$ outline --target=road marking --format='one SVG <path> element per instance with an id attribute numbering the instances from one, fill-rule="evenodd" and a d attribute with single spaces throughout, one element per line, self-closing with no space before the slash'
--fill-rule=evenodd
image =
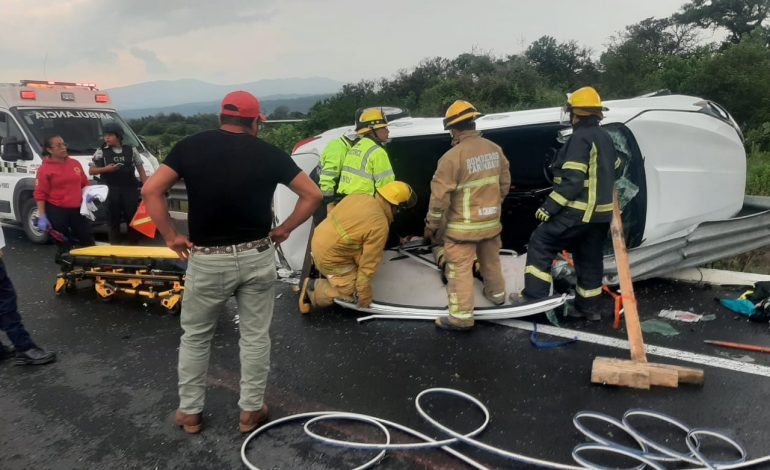
<path id="1" fill-rule="evenodd" d="M 645 345 L 645 349 L 648 354 L 688 362 L 766 377 L 770 377 L 770 367 L 737 361 L 728 359 L 669 348 L 651 345 Z M 585 342 L 622 349 L 629 350 L 628 341 L 595 334 L 546 325 L 537 324 L 538 333 Z M 511 319 L 495 321 L 495 323 L 528 331 L 534 331 L 532 322 Z"/>

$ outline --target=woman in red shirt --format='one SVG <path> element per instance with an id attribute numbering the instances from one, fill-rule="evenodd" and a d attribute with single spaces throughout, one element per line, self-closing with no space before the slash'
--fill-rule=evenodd
<path id="1" fill-rule="evenodd" d="M 69 157 L 66 145 L 61 136 L 53 136 L 45 139 L 43 156 L 47 156 L 37 173 L 34 197 L 37 202 L 39 216 L 37 226 L 42 231 L 54 230 L 60 233 L 64 238 L 58 241 L 60 250 L 68 249 L 73 245 L 90 246 L 95 244 L 91 229 L 90 222 L 80 214 L 83 187 L 88 186 L 89 182 L 81 164 L 76 160 Z"/>

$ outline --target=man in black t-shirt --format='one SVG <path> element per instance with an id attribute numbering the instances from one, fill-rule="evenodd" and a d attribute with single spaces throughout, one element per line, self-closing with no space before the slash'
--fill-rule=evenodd
<path id="1" fill-rule="evenodd" d="M 180 322 L 183 329 L 179 355 L 179 387 L 180 405 L 175 417 L 176 424 L 190 434 L 200 431 L 211 342 L 219 313 L 232 295 L 236 296 L 239 314 L 241 378 L 240 387 L 240 431 L 249 432 L 268 419 L 267 408 L 263 401 L 269 367 L 270 347 L 269 329 L 274 303 L 273 284 L 276 274 L 273 244 L 285 241 L 293 230 L 313 214 L 322 199 L 321 191 L 285 152 L 257 138 L 259 121 L 264 120 L 258 100 L 250 93 L 239 91 L 227 94 L 222 103 L 219 129 L 202 132 L 184 139 L 176 144 L 158 170 L 144 185 L 142 195 L 149 213 L 169 247 L 183 259 L 189 259 Z M 187 188 L 189 207 L 188 213 L 189 239 L 177 232 L 168 214 L 165 193 L 178 179 L 184 179 Z M 281 224 L 271 230 L 272 221 L 271 200 L 278 183 L 288 186 L 299 198 L 292 214 Z"/>

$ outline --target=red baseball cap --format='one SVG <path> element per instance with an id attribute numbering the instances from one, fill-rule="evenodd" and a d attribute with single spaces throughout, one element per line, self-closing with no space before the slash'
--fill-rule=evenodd
<path id="1" fill-rule="evenodd" d="M 221 114 L 224 115 L 248 118 L 257 118 L 262 121 L 266 121 L 266 117 L 261 112 L 261 106 L 259 101 L 255 96 L 248 92 L 244 91 L 237 91 L 227 94 L 224 98 L 221 107 Z"/>

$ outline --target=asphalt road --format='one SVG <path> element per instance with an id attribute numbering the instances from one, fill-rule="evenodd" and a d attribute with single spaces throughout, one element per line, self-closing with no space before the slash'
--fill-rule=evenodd
<path id="1" fill-rule="evenodd" d="M 691 426 L 720 429 L 739 440 L 753 459 L 770 453 L 768 394 L 769 376 L 649 356 L 649 360 L 705 369 L 705 385 L 643 391 L 590 384 L 589 376 L 594 356 L 628 358 L 628 351 L 582 342 L 556 349 L 534 349 L 527 330 L 483 323 L 468 335 L 437 331 L 430 322 L 386 320 L 358 324 L 353 313 L 333 309 L 301 317 L 295 309 L 296 297 L 289 284 L 277 282 L 271 369 L 267 393 L 272 419 L 312 411 L 337 410 L 369 414 L 415 428 L 437 438 L 444 438 L 418 415 L 414 408 L 416 394 L 430 387 L 448 387 L 467 392 L 485 403 L 491 414 L 490 426 L 478 437 L 482 442 L 537 458 L 571 464 L 571 449 L 585 440 L 572 426 L 572 417 L 580 410 L 600 411 L 619 418 L 626 409 L 642 407 L 670 414 Z M 58 268 L 53 262 L 53 246 L 32 246 L 19 231 L 6 228 L 8 270 L 17 288 L 23 320 L 38 344 L 59 352 L 58 362 L 48 366 L 16 367 L 9 361 L 0 364 L 0 469 L 136 469 L 241 469 L 240 447 L 245 438 L 238 432 L 238 334 L 234 302 L 222 314 L 214 342 L 203 433 L 192 437 L 171 424 L 176 405 L 176 363 L 180 329 L 177 317 L 164 314 L 160 307 L 125 298 L 104 304 L 89 287 L 71 295 L 55 296 L 52 287 Z M 770 345 L 768 324 L 750 323 L 719 306 L 712 299 L 733 297 L 740 291 L 649 280 L 635 285 L 642 319 L 653 318 L 663 307 L 717 315 L 716 320 L 691 324 L 670 322 L 680 333 L 674 337 L 646 334 L 647 343 L 770 368 L 770 355 L 717 348 L 701 343 L 706 338 Z M 347 451 L 308 441 L 297 423 L 271 430 L 247 449 L 250 460 L 261 468 L 353 468 L 375 455 L 369 451 Z M 438 396 L 426 398 L 426 405 L 436 417 L 467 433 L 481 422 L 481 413 L 457 399 Z M 440 451 L 389 452 L 378 468 L 466 468 L 462 463 Z M 383 437 L 370 426 L 337 422 L 322 426 L 335 435 L 378 442 Z M 675 449 L 685 449 L 681 433 L 647 423 L 642 428 Z M 524 468 L 520 465 L 458 444 L 457 448 L 493 468 Z M 623 339 L 623 331 L 613 331 L 608 319 L 601 324 L 570 323 L 564 327 Z M 605 430 L 622 441 L 618 430 Z M 393 440 L 405 440 L 397 432 Z"/>

